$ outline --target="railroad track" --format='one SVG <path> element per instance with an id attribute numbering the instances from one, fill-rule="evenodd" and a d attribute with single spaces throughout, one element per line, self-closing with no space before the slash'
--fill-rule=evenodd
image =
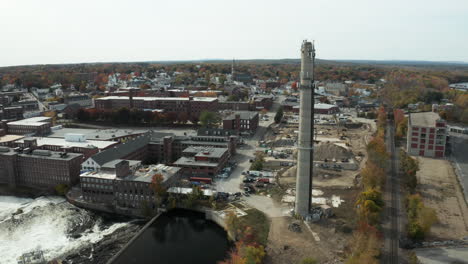
<path id="1" fill-rule="evenodd" d="M 385 258 L 384 263 L 395 264 L 400 263 L 399 252 L 399 215 L 400 199 L 399 188 L 398 173 L 396 163 L 396 158 L 394 136 L 394 127 L 393 120 L 389 120 L 387 127 L 387 148 L 390 153 L 390 159 L 389 178 L 387 181 L 387 186 L 386 188 L 387 194 L 390 200 L 390 205 L 387 209 L 387 215 L 390 221 L 387 232 L 386 237 L 386 248 L 387 258 Z"/>

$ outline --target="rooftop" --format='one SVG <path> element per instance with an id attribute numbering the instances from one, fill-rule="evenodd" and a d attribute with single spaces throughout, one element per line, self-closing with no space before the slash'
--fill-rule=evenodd
<path id="1" fill-rule="evenodd" d="M 440 118 L 438 114 L 433 112 L 426 112 L 422 113 L 412 113 L 409 115 L 409 119 L 410 125 L 414 126 L 425 127 L 431 127 L 435 126 L 437 120 L 441 119 Z"/>
<path id="2" fill-rule="evenodd" d="M 237 111 L 227 116 L 224 120 L 233 120 L 237 117 L 235 116 L 238 115 L 240 116 L 240 119 L 249 119 L 249 120 L 254 118 L 254 117 L 258 115 L 258 112 L 244 111 Z"/>
<path id="3" fill-rule="evenodd" d="M 8 122 L 8 125 L 15 125 L 34 126 L 39 126 L 50 123 L 52 118 L 48 117 L 31 117 L 33 118 L 29 118 L 17 121 Z"/>
<path id="4" fill-rule="evenodd" d="M 150 182 L 152 181 L 152 177 L 157 174 L 161 174 L 164 178 L 163 182 L 167 181 L 170 178 L 180 171 L 181 168 L 177 167 L 169 166 L 162 164 L 159 164 L 155 165 L 151 165 L 146 168 L 144 168 L 137 170 L 133 176 L 128 176 L 130 177 L 125 178 L 125 180 L 129 180 L 145 182 Z"/>
<path id="5" fill-rule="evenodd" d="M 190 99 L 186 97 L 133 97 L 134 100 L 151 101 L 187 101 Z M 128 100 L 129 98 L 129 96 L 106 96 L 108 97 L 102 97 L 94 100 Z"/>
<path id="6" fill-rule="evenodd" d="M 80 177 L 90 177 L 95 178 L 112 180 L 116 179 L 116 175 L 115 172 L 109 171 L 103 170 L 105 171 L 88 171 L 80 174 Z"/>
<path id="7" fill-rule="evenodd" d="M 117 143 L 113 141 L 103 141 L 87 140 L 83 142 L 71 142 L 66 140 L 62 138 L 37 137 L 36 137 L 32 137 L 27 139 L 36 139 L 37 141 L 37 145 L 40 146 L 48 145 L 66 147 L 92 148 L 105 149 Z M 16 141 L 23 144 L 24 140 L 24 139 L 20 139 Z"/>
<path id="8" fill-rule="evenodd" d="M 196 161 L 192 156 L 191 158 L 185 157 L 180 157 L 175 163 L 174 161 L 174 165 L 179 166 L 198 166 L 213 167 L 217 167 L 219 163 L 202 161 Z"/>
<path id="9" fill-rule="evenodd" d="M 192 153 L 199 157 L 217 158 L 221 158 L 228 150 L 227 148 L 204 147 L 200 146 L 190 146 L 183 150 L 183 153 Z"/>
<path id="10" fill-rule="evenodd" d="M 97 164 L 102 165 L 111 161 L 122 158 L 134 152 L 148 144 L 150 140 L 150 134 L 144 134 L 146 135 L 141 135 L 124 143 L 119 144 L 113 147 L 100 152 L 96 154 L 91 157 Z"/>
<path id="11" fill-rule="evenodd" d="M 103 179 L 132 181 L 145 182 L 150 183 L 154 175 L 159 174 L 163 175 L 164 181 L 162 182 L 166 181 L 177 173 L 181 169 L 177 167 L 167 166 L 163 164 L 159 164 L 155 165 L 150 165 L 147 167 L 143 167 L 139 169 L 132 175 L 130 175 L 124 178 L 117 178 L 115 171 L 104 170 L 98 171 L 93 171 L 82 173 L 79 177 L 90 177 Z M 134 161 L 128 160 L 131 166 L 139 161 Z M 114 163 L 117 163 L 123 160 L 115 160 Z"/>
<path id="12" fill-rule="evenodd" d="M 103 168 L 111 169 L 115 169 L 115 167 L 119 162 L 124 161 L 121 159 L 117 159 L 106 163 L 101 166 L 101 170 Z M 138 166 L 141 164 L 141 161 L 135 160 L 126 160 L 129 162 L 129 166 L 131 167 Z"/>
<path id="13" fill-rule="evenodd" d="M 91 129 L 69 128 L 63 128 L 56 130 L 52 131 L 52 134 L 47 137 L 50 138 L 65 138 L 65 134 L 80 134 L 84 135 L 87 139 L 94 140 L 100 140 L 98 141 L 107 140 L 112 140 L 116 138 L 133 135 L 142 134 L 148 131 L 147 130 L 125 129 Z"/>
<path id="14" fill-rule="evenodd" d="M 319 104 L 314 104 L 314 108 L 317 109 L 330 109 L 334 107 L 338 107 L 336 105 L 321 103 L 317 103 Z"/>
<path id="15" fill-rule="evenodd" d="M 170 188 L 169 188 L 167 192 L 169 193 L 182 194 L 189 194 L 193 192 L 193 188 L 192 188 L 172 187 Z M 217 192 L 209 189 L 203 189 L 203 195 L 206 196 L 211 196 L 215 194 Z"/>
<path id="16" fill-rule="evenodd" d="M 194 96 L 193 101 L 210 102 L 213 102 L 219 100 L 215 97 L 195 97 Z"/>
<path id="17" fill-rule="evenodd" d="M 24 138 L 24 136 L 16 135 L 7 135 L 3 136 L 0 136 L 0 143 L 10 142 L 18 140 Z"/>
<path id="18" fill-rule="evenodd" d="M 81 154 L 71 153 L 58 152 L 46 150 L 33 150 L 33 151 L 29 153 L 25 153 L 24 151 L 18 152 L 14 150 L 16 149 L 5 147 L 0 147 L 0 155 L 7 155 L 9 156 L 18 154 L 16 155 L 23 157 L 31 157 L 39 159 L 65 160 L 71 160 L 77 157 L 83 156 Z"/>

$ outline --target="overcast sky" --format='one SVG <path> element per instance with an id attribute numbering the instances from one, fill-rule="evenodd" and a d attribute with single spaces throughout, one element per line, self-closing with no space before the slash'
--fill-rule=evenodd
<path id="1" fill-rule="evenodd" d="M 449 61 L 468 61 L 468 0 L 242 0 L 30 0 L 0 0 L 0 66 L 32 64 L 67 63 L 113 61 L 188 60 L 197 59 L 261 59 L 298 58 L 301 41 L 306 38 L 316 40 L 317 58 L 328 59 L 422 60 Z"/>

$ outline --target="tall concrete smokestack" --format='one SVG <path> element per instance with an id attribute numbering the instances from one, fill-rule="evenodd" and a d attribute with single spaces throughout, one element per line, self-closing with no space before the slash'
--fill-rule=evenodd
<path id="1" fill-rule="evenodd" d="M 311 205 L 312 179 L 313 171 L 313 139 L 314 105 L 314 69 L 315 49 L 313 43 L 304 40 L 301 49 L 300 97 L 300 109 L 298 151 L 297 173 L 296 180 L 296 192 L 295 213 L 303 217 L 309 216 Z"/>
<path id="2" fill-rule="evenodd" d="M 128 90 L 129 94 L 129 108 L 132 109 L 134 108 L 133 95 L 133 89 L 131 88 Z"/>

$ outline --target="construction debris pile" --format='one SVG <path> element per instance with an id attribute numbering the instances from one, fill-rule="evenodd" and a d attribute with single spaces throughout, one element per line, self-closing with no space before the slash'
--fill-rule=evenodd
<path id="1" fill-rule="evenodd" d="M 314 160 L 320 161 L 329 160 L 329 161 L 336 160 L 336 161 L 344 159 L 351 159 L 353 156 L 352 152 L 343 147 L 337 145 L 333 143 L 323 143 L 316 145 L 314 149 Z"/>
<path id="2" fill-rule="evenodd" d="M 293 232 L 299 233 L 303 231 L 302 230 L 299 222 L 297 221 L 295 221 L 291 223 L 288 226 L 288 230 L 292 231 Z"/>
<path id="3" fill-rule="evenodd" d="M 326 205 L 322 205 L 322 206 L 312 208 L 311 211 L 311 218 L 307 220 L 309 220 L 313 222 L 317 221 L 323 218 L 329 218 L 333 216 L 332 208 Z"/>

